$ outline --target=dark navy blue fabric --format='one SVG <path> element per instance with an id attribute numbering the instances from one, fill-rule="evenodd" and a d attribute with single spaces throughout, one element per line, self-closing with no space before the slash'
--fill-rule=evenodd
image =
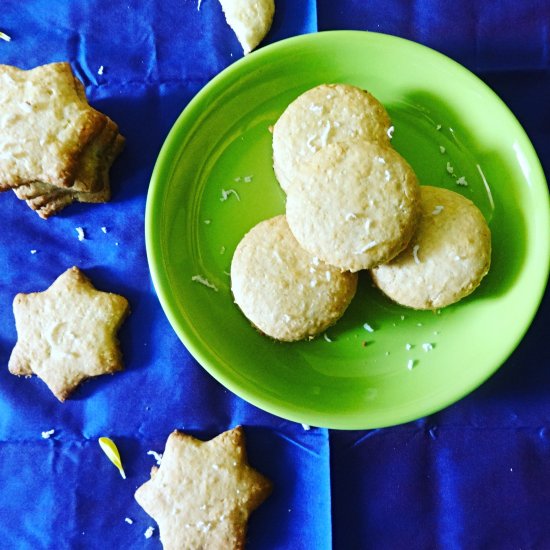
<path id="1" fill-rule="evenodd" d="M 133 491 L 147 479 L 154 460 L 147 451 L 162 451 L 167 435 L 177 427 L 205 439 L 238 424 L 245 426 L 251 463 L 274 481 L 274 494 L 250 519 L 249 549 L 407 549 L 550 548 L 550 355 L 547 347 L 550 306 L 548 295 L 524 340 L 502 368 L 477 391 L 444 411 L 403 426 L 369 431 L 309 430 L 256 409 L 222 387 L 196 363 L 174 334 L 159 305 L 148 272 L 143 238 L 146 192 L 155 160 L 171 125 L 195 93 L 214 76 L 242 56 L 242 50 L 225 21 L 217 0 L 178 0 L 147 0 L 120 2 L 109 0 L 3 0 L 0 7 L 0 30 L 13 37 L 11 42 L 0 41 L 0 62 L 25 68 L 67 59 L 85 84 L 89 102 L 118 122 L 128 144 L 111 171 L 113 199 L 106 205 L 73 205 L 54 218 L 43 222 L 10 192 L 0 195 L 3 225 L 0 237 L 0 534 L 3 548 L 17 549 L 161 548 L 157 533 L 145 540 L 144 531 L 154 523 L 133 500 Z M 331 29 L 359 29 L 391 33 L 426 44 L 461 62 L 487 82 L 509 105 L 532 139 L 547 174 L 550 166 L 550 7 L 546 1 L 450 2 L 391 0 L 276 0 L 276 17 L 266 43 L 299 34 Z M 83 268 L 98 288 L 127 295 L 133 311 L 120 332 L 126 370 L 106 380 L 98 378 L 83 385 L 61 406 L 40 380 L 13 378 L 6 367 L 16 336 L 11 305 L 15 293 L 42 290 L 72 264 Z M 129 479 L 123 480 L 98 447 L 97 437 L 110 436 L 118 443 Z M 87 239 L 79 242 L 75 227 L 83 227 Z M 41 431 L 56 430 L 51 439 L 42 439 Z"/>

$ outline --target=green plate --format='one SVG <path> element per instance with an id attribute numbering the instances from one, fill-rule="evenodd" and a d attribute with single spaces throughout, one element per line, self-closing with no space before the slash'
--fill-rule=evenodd
<path id="1" fill-rule="evenodd" d="M 374 33 L 339 31 L 297 37 L 268 46 L 233 64 L 204 87 L 181 114 L 165 142 L 153 172 L 146 208 L 146 246 L 151 273 L 160 302 L 175 332 L 200 364 L 227 388 L 258 407 L 285 418 L 310 425 L 348 429 L 366 429 L 397 424 L 425 416 L 456 401 L 480 385 L 506 360 L 526 331 L 541 300 L 549 269 L 549 202 L 546 182 L 534 149 L 517 120 L 495 94 L 468 70 L 433 50 L 399 38 Z M 233 252 L 243 235 L 259 221 L 284 212 L 284 195 L 277 184 L 271 167 L 271 134 L 268 130 L 292 99 L 313 86 L 330 82 L 346 82 L 369 90 L 386 105 L 395 127 L 393 145 L 410 162 L 422 183 L 450 188 L 472 199 L 486 216 L 492 231 L 493 253 L 491 270 L 475 293 L 461 302 L 438 312 L 416 312 L 393 304 L 372 287 L 367 274 L 361 274 L 359 289 L 345 316 L 323 336 L 311 341 L 289 344 L 277 343 L 255 332 L 232 300 L 228 273 Z M 469 186 L 456 185 L 462 175 Z M 364 330 L 367 322 L 375 332 Z"/>

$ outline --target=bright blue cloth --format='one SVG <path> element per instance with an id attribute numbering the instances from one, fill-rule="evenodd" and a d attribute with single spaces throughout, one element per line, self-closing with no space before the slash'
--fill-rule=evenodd
<path id="1" fill-rule="evenodd" d="M 0 196 L 4 222 L 0 239 L 0 450 L 0 532 L 3 547 L 13 549 L 68 548 L 159 548 L 158 532 L 148 541 L 143 535 L 148 525 L 156 525 L 133 500 L 133 491 L 147 479 L 154 460 L 146 451 L 162 451 L 168 434 L 177 427 L 205 440 L 240 423 L 245 426 L 250 462 L 274 481 L 274 494 L 251 516 L 249 549 L 550 548 L 550 408 L 550 357 L 546 340 L 550 310 L 548 296 L 522 344 L 497 374 L 469 397 L 431 417 L 390 429 L 342 432 L 305 428 L 256 409 L 224 389 L 196 363 L 174 334 L 158 302 L 149 277 L 143 240 L 143 217 L 149 179 L 157 155 L 171 125 L 194 94 L 215 75 L 242 56 L 242 49 L 224 20 L 218 0 L 203 0 L 200 11 L 195 0 L 144 0 L 139 2 L 38 0 L 3 0 L 0 11 L 0 29 L 12 37 L 11 43 L 0 41 L 0 62 L 25 68 L 67 59 L 85 84 L 90 103 L 117 121 L 128 145 L 111 170 L 113 200 L 105 205 L 74 205 L 45 222 L 8 192 Z M 446 3 L 430 1 L 277 0 L 276 18 L 266 44 L 298 34 L 330 29 L 363 29 L 399 35 L 438 49 L 475 71 L 502 96 L 526 128 L 548 173 L 550 158 L 550 7 L 544 1 Z M 81 266 L 99 289 L 121 293 L 129 299 L 133 311 L 120 332 L 126 370 L 108 379 L 97 378 L 81 386 L 70 400 L 60 405 L 40 380 L 13 378 L 5 368 L 16 338 L 11 305 L 15 293 L 42 290 L 71 265 Z M 97 437 L 108 435 L 118 442 L 128 477 L 125 482 L 99 449 Z M 87 239 L 79 242 L 75 228 L 83 227 Z M 41 431 L 56 430 L 51 439 L 42 439 Z"/>

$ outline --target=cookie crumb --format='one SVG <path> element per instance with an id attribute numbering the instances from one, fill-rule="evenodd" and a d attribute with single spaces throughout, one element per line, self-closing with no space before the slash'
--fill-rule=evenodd
<path id="1" fill-rule="evenodd" d="M 144 537 L 147 539 L 149 539 L 152 537 L 155 530 L 155 528 L 151 526 L 150 525 L 144 533 Z"/>
<path id="2" fill-rule="evenodd" d="M 216 292 L 218 292 L 218 288 L 212 283 L 207 279 L 203 277 L 200 275 L 195 275 L 191 277 L 191 281 L 197 282 L 215 291 Z"/>
<path id="3" fill-rule="evenodd" d="M 134 522 L 131 518 L 127 517 L 124 520 L 127 524 L 132 525 Z"/>
<path id="4" fill-rule="evenodd" d="M 152 450 L 147 451 L 147 455 L 152 455 L 155 460 L 158 466 L 159 465 L 160 467 L 162 459 L 163 455 L 162 453 L 158 453 Z"/>
<path id="5" fill-rule="evenodd" d="M 49 439 L 55 432 L 54 428 L 50 430 L 41 432 L 41 437 L 44 439 Z"/>
<path id="6" fill-rule="evenodd" d="M 81 241 L 85 240 L 85 235 L 84 231 L 82 227 L 76 227 L 75 230 L 77 233 L 78 240 Z"/>

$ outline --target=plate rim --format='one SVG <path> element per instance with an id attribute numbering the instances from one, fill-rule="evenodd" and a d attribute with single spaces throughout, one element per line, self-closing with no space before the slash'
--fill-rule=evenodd
<path id="1" fill-rule="evenodd" d="M 299 46 L 303 42 L 346 39 L 363 40 L 367 35 L 375 40 L 403 43 L 409 48 L 417 49 L 440 58 L 480 85 L 505 112 L 522 138 L 522 146 L 527 147 L 530 166 L 537 169 L 532 181 L 546 183 L 546 178 L 535 148 L 521 124 L 506 103 L 480 78 L 458 62 L 438 51 L 416 42 L 392 35 L 367 31 L 336 30 L 314 33 L 292 37 L 266 46 L 238 60 L 216 75 L 194 95 L 175 120 L 163 143 L 151 175 L 145 209 L 145 240 L 147 260 L 150 274 L 160 305 L 172 328 L 184 346 L 198 363 L 203 368 L 220 383 L 240 398 L 269 413 L 291 421 L 333 429 L 373 429 L 401 424 L 419 419 L 444 409 L 459 401 L 479 387 L 501 367 L 518 347 L 532 324 L 542 301 L 550 272 L 550 211 L 547 207 L 544 219 L 545 238 L 539 248 L 546 244 L 546 270 L 541 269 L 541 281 L 545 280 L 530 297 L 530 309 L 525 314 L 526 322 L 513 340 L 491 365 L 479 372 L 479 376 L 470 377 L 464 387 L 451 398 L 435 399 L 438 404 L 416 407 L 414 413 L 389 415 L 388 421 L 381 424 L 377 422 L 369 423 L 367 415 L 349 415 L 344 412 L 332 419 L 316 411 L 305 412 L 295 404 L 292 409 L 268 397 L 258 397 L 246 389 L 242 389 L 239 384 L 206 357 L 204 351 L 178 324 L 174 310 L 168 297 L 169 289 L 165 288 L 160 266 L 165 266 L 162 244 L 154 226 L 157 203 L 163 199 L 163 186 L 160 176 L 169 160 L 169 151 L 177 146 L 177 138 L 190 112 L 222 82 L 243 70 L 247 65 L 264 56 L 270 56 L 271 52 Z"/>

